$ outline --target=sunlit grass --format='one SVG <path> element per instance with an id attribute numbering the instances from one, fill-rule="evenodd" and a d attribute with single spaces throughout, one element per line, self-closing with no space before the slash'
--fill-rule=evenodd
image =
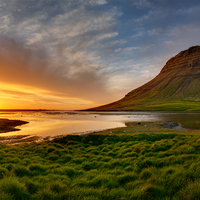
<path id="1" fill-rule="evenodd" d="M 0 199 L 77 199 L 114 199 L 200 199 L 200 190 L 200 140 L 199 131 L 181 130 L 175 130 L 163 128 L 160 123 L 143 123 L 140 125 L 136 125 L 102 132 L 101 134 L 93 134 L 85 136 L 69 136 L 42 143 L 33 143 L 16 146 L 12 146 L 0 145 Z"/>
<path id="2" fill-rule="evenodd" d="M 200 105 L 199 101 L 180 101 L 172 102 L 174 101 L 170 102 L 171 101 L 163 103 L 149 105 L 145 107 L 147 110 L 164 111 L 162 110 L 169 111 L 200 111 Z"/>

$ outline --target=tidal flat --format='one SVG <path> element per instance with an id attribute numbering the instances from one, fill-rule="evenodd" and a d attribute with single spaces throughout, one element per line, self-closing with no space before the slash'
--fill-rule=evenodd
<path id="1" fill-rule="evenodd" d="M 12 146 L 0 144 L 0 199 L 53 199 L 88 199 L 92 200 L 97 199 L 156 199 L 200 199 L 200 141 L 199 130 L 175 129 L 164 128 L 161 122 L 129 123 L 127 127 L 114 129 L 97 133 L 85 135 L 69 135 L 49 141 L 38 143 L 35 142 Z"/>

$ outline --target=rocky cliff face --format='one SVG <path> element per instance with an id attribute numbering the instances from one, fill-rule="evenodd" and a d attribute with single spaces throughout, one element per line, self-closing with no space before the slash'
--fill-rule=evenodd
<path id="1" fill-rule="evenodd" d="M 200 46 L 193 46 L 195 47 L 191 47 L 187 50 L 181 52 L 177 55 L 169 60 L 161 71 L 161 74 L 164 73 L 171 71 L 171 72 L 175 70 L 180 70 L 183 71 L 184 69 L 186 73 L 189 70 L 190 73 L 187 75 L 199 75 L 200 63 Z M 198 69 L 198 73 L 197 71 Z"/>
<path id="2" fill-rule="evenodd" d="M 166 110 L 178 110 L 173 105 L 171 109 L 168 109 L 169 104 L 173 104 L 179 102 L 181 102 L 185 104 L 193 102 L 200 107 L 200 46 L 192 46 L 188 50 L 182 51 L 177 55 L 169 60 L 158 75 L 154 79 L 140 87 L 134 90 L 129 93 L 122 99 L 113 103 L 91 109 L 89 110 L 165 110 L 164 103 L 166 106 Z M 162 104 L 161 109 L 156 109 Z M 191 108 L 191 105 L 188 107 Z M 187 110 L 186 108 L 183 110 Z"/>

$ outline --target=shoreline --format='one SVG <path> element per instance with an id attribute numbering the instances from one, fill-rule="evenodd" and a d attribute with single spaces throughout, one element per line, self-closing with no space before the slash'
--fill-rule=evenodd
<path id="1" fill-rule="evenodd" d="M 36 142 L 41 143 L 41 142 L 50 141 L 55 139 L 64 137 L 68 135 L 75 135 L 86 136 L 91 134 L 100 133 L 106 131 L 113 131 L 119 128 L 121 127 L 104 129 L 100 130 L 87 131 L 81 132 L 76 132 L 68 134 L 65 134 L 53 136 L 48 136 L 42 137 L 44 136 L 28 135 L 20 135 L 14 134 L 15 131 L 19 131 L 21 129 L 17 128 L 14 127 L 18 126 L 22 126 L 21 125 L 29 123 L 29 122 L 18 120 L 0 119 L 0 133 L 13 132 L 13 135 L 9 136 L 0 136 L 0 142 L 1 144 L 10 145 L 18 145 L 26 143 Z M 162 127 L 169 129 L 187 130 L 189 130 L 182 127 L 181 124 L 173 122 L 161 122 L 163 123 Z M 139 122 L 135 122 L 133 123 L 127 123 L 125 128 L 127 127 L 141 125 L 141 123 Z M 142 122 L 142 124 L 146 123 L 150 123 L 148 122 Z"/>
<path id="2" fill-rule="evenodd" d="M 1 118 L 0 121 L 0 133 L 4 133 L 13 131 L 17 131 L 21 129 L 16 128 L 14 127 L 19 126 L 29 123 L 30 122 L 19 120 L 11 120 L 4 118 L 6 119 Z"/>
<path id="3" fill-rule="evenodd" d="M 12 132 L 14 133 L 10 136 L 0 136 L 0 144 L 11 145 L 15 145 L 33 142 L 40 142 L 49 141 L 54 139 L 63 137 L 69 135 L 79 135 L 84 136 L 95 133 L 99 133 L 105 131 L 107 131 L 115 129 L 116 128 L 105 129 L 93 131 L 77 132 L 69 134 L 65 134 L 53 136 L 48 136 L 42 137 L 44 136 L 28 135 L 21 135 L 13 134 L 21 129 L 14 127 L 19 126 L 29 123 L 30 122 L 19 120 L 11 120 L 4 118 L 6 119 L 0 119 L 0 134 L 3 133 Z"/>
<path id="4" fill-rule="evenodd" d="M 100 133 L 105 131 L 109 131 L 114 130 L 120 127 L 116 127 L 116 128 L 105 129 L 96 131 L 89 131 L 73 133 L 69 134 L 65 134 L 53 136 L 45 136 L 45 137 L 33 135 L 18 135 L 4 136 L 0 136 L 0 144 L 11 145 L 18 145 L 28 143 L 35 142 L 39 143 L 47 141 L 50 141 L 55 139 L 64 137 L 69 135 L 73 135 L 86 136 L 91 134 Z"/>

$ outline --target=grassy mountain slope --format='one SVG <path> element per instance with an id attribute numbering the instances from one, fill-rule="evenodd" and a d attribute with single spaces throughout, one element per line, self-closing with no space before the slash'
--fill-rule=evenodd
<path id="1" fill-rule="evenodd" d="M 161 110 L 159 111 L 171 110 L 196 111 L 200 111 L 200 46 L 195 46 L 188 48 L 190 49 L 181 52 L 177 55 L 169 60 L 158 75 L 154 79 L 140 87 L 128 93 L 125 97 L 118 101 L 105 105 L 95 108 L 89 110 L 99 110 L 103 111 L 114 110 Z"/>

